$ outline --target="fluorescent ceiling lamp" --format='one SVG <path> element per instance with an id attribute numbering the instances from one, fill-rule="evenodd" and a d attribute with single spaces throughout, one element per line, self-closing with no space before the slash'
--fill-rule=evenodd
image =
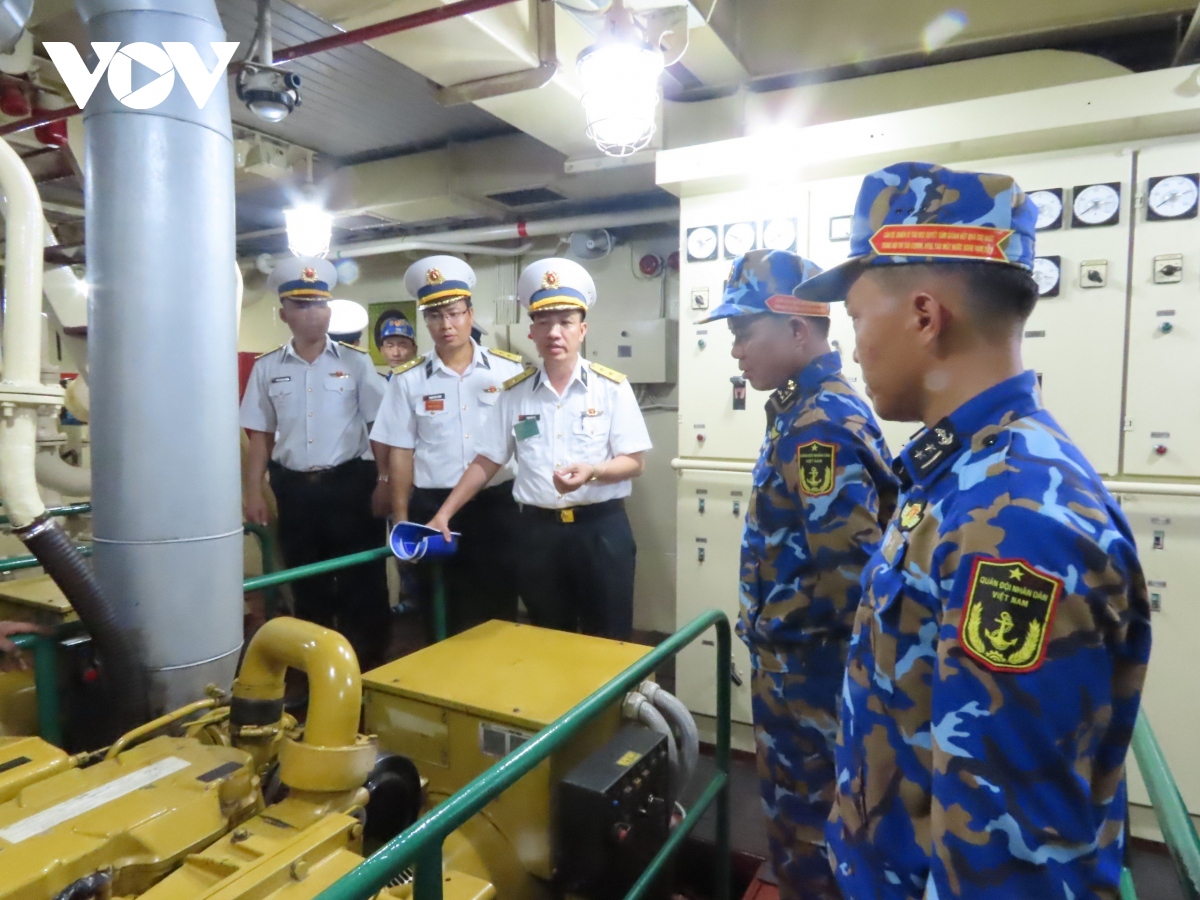
<path id="1" fill-rule="evenodd" d="M 619 0 L 614 0 L 609 16 L 609 28 L 602 40 L 582 51 L 576 63 L 582 86 L 582 102 L 587 123 L 587 134 L 606 155 L 627 156 L 647 147 L 655 131 L 660 78 L 665 66 L 664 54 L 660 49 L 647 43 L 632 16 Z"/>
<path id="2" fill-rule="evenodd" d="M 312 204 L 305 204 L 284 211 L 289 249 L 298 256 L 322 257 L 328 252 L 331 240 L 333 216 L 322 208 Z"/>

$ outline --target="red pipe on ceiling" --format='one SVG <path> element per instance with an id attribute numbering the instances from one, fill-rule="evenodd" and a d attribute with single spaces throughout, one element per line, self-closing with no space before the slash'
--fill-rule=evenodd
<path id="1" fill-rule="evenodd" d="M 461 0 L 457 2 L 436 7 L 280 50 L 274 54 L 274 63 L 279 63 L 358 43 L 479 12 L 510 3 L 515 0 Z"/>
<path id="2" fill-rule="evenodd" d="M 510 3 L 515 0 L 461 0 L 457 2 L 437 7 L 283 49 L 273 55 L 276 64 L 368 41 L 373 39 L 472 14 Z M 4 124 L 0 129 L 0 136 L 21 132 L 76 115 L 82 111 L 75 105 Z M 230 66 L 230 72 L 235 71 L 235 66 Z"/>

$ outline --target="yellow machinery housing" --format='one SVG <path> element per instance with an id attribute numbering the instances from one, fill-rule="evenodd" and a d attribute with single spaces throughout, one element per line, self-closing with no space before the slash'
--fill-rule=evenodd
<path id="1" fill-rule="evenodd" d="M 309 623 L 282 617 L 268 622 L 251 640 L 228 705 L 216 697 L 192 704 L 132 731 L 106 750 L 72 756 L 36 738 L 0 738 L 0 900 L 49 900 L 65 892 L 76 898 L 140 897 L 148 900 L 308 900 L 361 862 L 370 782 L 380 749 L 407 756 L 419 770 L 426 808 L 436 805 L 642 657 L 647 647 L 493 621 L 360 677 L 355 657 L 342 636 Z M 442 881 L 447 900 L 533 900 L 551 896 L 554 791 L 565 774 L 613 736 L 621 724 L 616 703 L 563 748 L 445 840 Z M 308 720 L 302 729 L 283 710 L 284 673 L 290 666 L 307 672 L 310 695 Z M 399 900 L 412 894 L 403 877 L 380 895 Z M 364 702 L 367 729 L 379 738 L 357 733 Z"/>
<path id="2" fill-rule="evenodd" d="M 427 806 L 441 802 L 648 653 L 648 647 L 499 621 L 493 621 L 364 674 L 365 729 L 377 736 L 381 748 L 411 758 L 427 783 Z M 445 842 L 444 865 L 493 883 L 501 900 L 550 897 L 546 882 L 552 878 L 553 795 L 563 776 L 613 736 L 620 724 L 621 709 L 616 705 L 592 722 L 566 747 L 502 794 Z"/>

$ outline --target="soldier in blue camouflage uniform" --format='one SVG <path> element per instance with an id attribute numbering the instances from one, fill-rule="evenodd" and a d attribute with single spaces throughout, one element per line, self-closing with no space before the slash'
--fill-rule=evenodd
<path id="1" fill-rule="evenodd" d="M 1126 806 L 1124 762 L 1136 717 L 1150 649 L 1149 612 L 1145 584 L 1128 524 L 1096 472 L 1041 404 L 1034 373 L 1021 370 L 1022 327 L 1038 296 L 1028 272 L 1033 262 L 1036 209 L 1011 178 L 904 162 L 865 179 L 853 218 L 850 261 L 797 288 L 800 298 L 847 301 L 867 388 L 881 418 L 923 421 L 927 427 L 896 460 L 902 488 L 898 513 L 864 574 L 864 593 L 850 646 L 837 751 L 838 791 L 827 834 L 838 881 L 854 900 L 904 898 L 990 900 L 1116 898 L 1122 863 Z"/>
<path id="2" fill-rule="evenodd" d="M 871 410 L 841 374 L 840 356 L 829 348 L 829 305 L 797 300 L 790 291 L 821 269 L 794 253 L 763 250 L 750 253 L 735 262 L 721 305 L 707 321 L 725 318 L 734 335 L 733 356 L 754 389 L 773 391 L 767 406 L 768 429 L 756 467 L 741 551 L 741 615 L 737 630 L 751 649 L 754 724 L 760 777 L 771 851 L 782 900 L 819 900 L 841 897 L 824 851 L 824 827 L 834 795 L 833 749 L 846 650 L 861 592 L 860 572 L 881 541 L 882 529 L 894 509 L 897 486 L 883 438 Z"/>

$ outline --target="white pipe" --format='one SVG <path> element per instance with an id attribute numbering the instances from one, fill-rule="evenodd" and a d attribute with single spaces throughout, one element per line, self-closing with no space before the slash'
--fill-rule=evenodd
<path id="1" fill-rule="evenodd" d="M 678 751 L 672 730 L 664 717 L 645 696 L 637 692 L 632 692 L 626 696 L 623 708 L 623 714 L 625 718 L 636 721 L 665 736 L 667 744 L 670 779 L 670 801 L 678 800 L 681 785 Z"/>
<path id="2" fill-rule="evenodd" d="M 755 464 L 751 462 L 742 462 L 715 460 L 698 460 L 675 458 L 671 462 L 671 468 L 680 471 L 706 471 L 723 472 L 752 473 Z"/>
<path id="3" fill-rule="evenodd" d="M 1145 482 L 1106 478 L 1101 480 L 1109 492 L 1115 494 L 1134 494 L 1189 497 L 1200 497 L 1200 484 L 1177 482 Z M 673 458 L 670 466 L 677 471 L 700 471 L 746 473 L 752 473 L 755 464 L 751 462 Z"/>
<path id="4" fill-rule="evenodd" d="M 453 243 L 458 245 L 538 237 L 591 229 L 625 227 L 679 221 L 679 210 L 673 207 L 651 209 L 620 213 L 598 214 L 523 222 L 424 234 L 415 236 L 367 241 L 335 247 L 330 250 L 329 258 L 334 259 L 390 253 L 413 249 L 412 242 Z M 496 250 L 487 251 L 499 255 Z"/>
<path id="5" fill-rule="evenodd" d="M 3 377 L 0 392 L 0 493 L 14 528 L 26 528 L 46 513 L 36 483 L 35 464 L 38 405 L 54 405 L 55 390 L 61 397 L 61 389 L 44 387 L 41 383 L 42 280 L 42 253 L 45 224 L 39 196 L 31 174 L 8 142 L 0 140 L 0 186 L 5 198 L 5 265 L 4 288 Z"/>
<path id="6" fill-rule="evenodd" d="M 1200 484 L 1124 481 L 1117 479 L 1104 479 L 1105 486 L 1112 494 L 1136 494 L 1191 497 L 1200 497 Z"/>
<path id="7" fill-rule="evenodd" d="M 88 498 L 91 494 L 91 468 L 71 465 L 60 457 L 56 448 L 47 448 L 38 452 L 35 463 L 37 482 L 43 486 L 71 498 Z"/>
<path id="8" fill-rule="evenodd" d="M 653 681 L 644 681 L 637 690 L 648 699 L 672 727 L 677 737 L 680 751 L 680 776 L 678 796 L 685 791 L 697 766 L 699 757 L 699 736 L 696 724 L 688 708 L 673 695 Z"/>

